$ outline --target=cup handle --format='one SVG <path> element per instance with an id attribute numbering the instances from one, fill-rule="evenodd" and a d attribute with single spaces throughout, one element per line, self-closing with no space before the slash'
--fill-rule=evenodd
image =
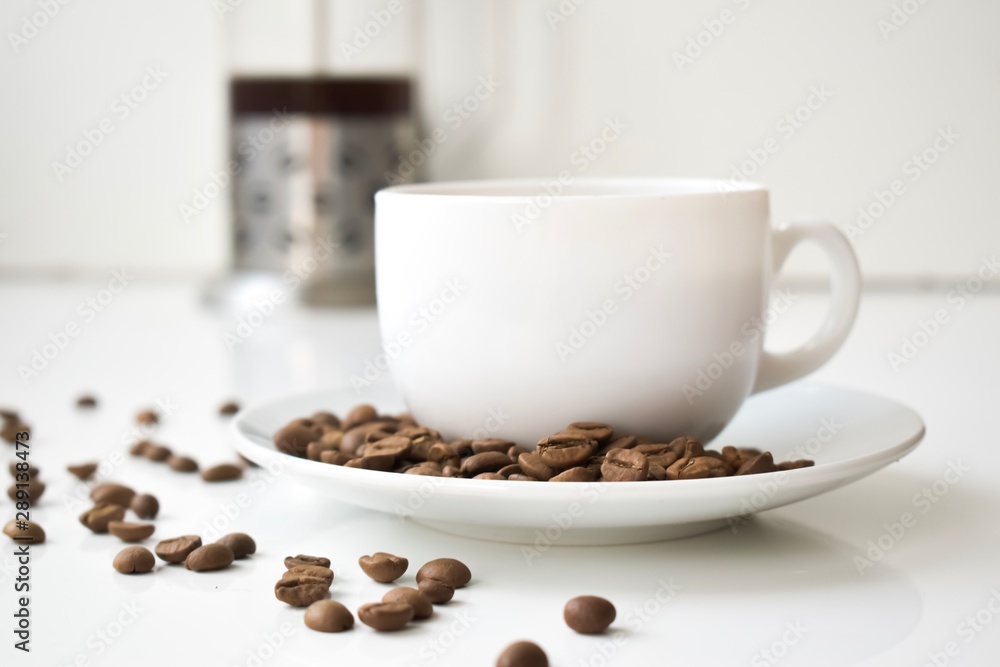
<path id="1" fill-rule="evenodd" d="M 798 221 L 774 230 L 772 238 L 773 260 L 773 275 L 778 273 L 793 248 L 801 242 L 813 241 L 827 253 L 832 265 L 830 308 L 822 325 L 817 333 L 797 349 L 780 354 L 763 351 L 753 393 L 763 391 L 792 381 L 817 369 L 833 356 L 845 340 L 854 322 L 859 305 L 861 285 L 859 264 L 849 241 L 839 229 L 830 223 L 822 221 Z"/>

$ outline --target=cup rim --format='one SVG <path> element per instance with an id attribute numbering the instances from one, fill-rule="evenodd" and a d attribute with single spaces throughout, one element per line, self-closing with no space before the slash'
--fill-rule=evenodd
<path id="1" fill-rule="evenodd" d="M 767 187 L 757 182 L 736 183 L 725 179 L 656 177 L 599 177 L 571 178 L 566 179 L 552 178 L 525 178 L 440 181 L 395 185 L 381 189 L 376 194 L 376 200 L 390 196 L 409 195 L 431 198 L 506 201 L 530 201 L 548 197 L 559 200 L 615 199 L 638 199 L 643 198 L 664 199 L 697 197 L 706 195 L 725 196 L 767 193 Z"/>

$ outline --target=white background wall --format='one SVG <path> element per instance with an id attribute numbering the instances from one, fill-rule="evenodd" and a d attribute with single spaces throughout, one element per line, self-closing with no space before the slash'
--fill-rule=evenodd
<path id="1" fill-rule="evenodd" d="M 715 1 L 589 0 L 577 6 L 570 1 L 401 0 L 403 9 L 357 56 L 346 58 L 341 47 L 389 1 L 335 1 L 330 6 L 332 33 L 326 61 L 338 71 L 396 71 L 412 67 L 419 77 L 421 118 L 426 129 L 442 127 L 447 137 L 430 158 L 429 176 L 437 179 L 550 174 L 577 167 L 573 151 L 596 136 L 607 118 L 619 118 L 628 127 L 586 170 L 586 174 L 637 174 L 730 177 L 754 148 L 777 147 L 752 176 L 771 186 L 775 222 L 806 214 L 829 218 L 846 227 L 898 179 L 896 199 L 855 243 L 869 279 L 896 281 L 954 280 L 976 269 L 982 255 L 1000 250 L 997 156 L 1000 152 L 1000 3 L 990 0 L 844 0 L 824 3 L 783 0 Z M 8 36 L 39 10 L 38 0 L 5 0 L 0 6 L 0 83 L 0 234 L 0 269 L 93 270 L 124 263 L 152 272 L 204 274 L 221 271 L 228 260 L 228 204 L 223 196 L 188 226 L 177 211 L 225 160 L 225 82 L 228 71 L 306 72 L 316 60 L 310 39 L 310 1 L 245 0 L 220 17 L 207 0 L 70 2 L 15 53 Z M 50 166 L 104 116 L 115 118 L 115 130 L 61 183 Z M 146 66 L 158 65 L 170 75 L 123 121 L 111 114 L 114 99 L 141 81 Z M 459 123 L 447 110 L 474 92 L 480 76 L 494 77 L 500 87 Z M 957 138 L 917 180 L 911 157 L 933 147 L 938 131 L 949 128 Z M 818 87 L 831 94 L 793 133 L 780 120 L 800 107 Z M 683 69 L 674 60 L 699 33 L 704 47 Z M 810 275 L 823 268 L 804 252 L 791 268 Z M 878 22 L 892 20 L 895 6 L 906 23 L 887 35 Z M 729 23 L 705 27 L 727 10 Z"/>

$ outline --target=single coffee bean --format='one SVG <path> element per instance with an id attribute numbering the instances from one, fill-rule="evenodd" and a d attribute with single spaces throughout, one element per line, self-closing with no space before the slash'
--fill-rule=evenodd
<path id="1" fill-rule="evenodd" d="M 325 430 L 331 430 L 342 431 L 342 424 L 340 419 L 334 414 L 328 411 L 318 411 L 310 416 L 311 420 Z"/>
<path id="2" fill-rule="evenodd" d="M 422 593 L 434 604 L 444 604 L 448 602 L 453 598 L 455 588 L 447 582 L 428 577 L 423 579 L 418 582 L 418 589 Z"/>
<path id="3" fill-rule="evenodd" d="M 506 454 L 516 444 L 507 440 L 496 438 L 473 439 L 469 445 L 473 454 L 480 454 L 486 452 L 498 452 Z"/>
<path id="4" fill-rule="evenodd" d="M 470 582 L 472 575 L 468 567 L 462 562 L 452 558 L 439 558 L 430 561 L 423 565 L 416 574 L 416 579 L 418 583 L 425 578 L 431 578 L 446 582 L 455 588 L 462 588 Z"/>
<path id="5" fill-rule="evenodd" d="M 25 482 L 16 482 L 9 487 L 7 493 L 10 499 L 16 501 L 25 501 L 33 503 L 37 503 L 43 495 L 46 488 L 45 484 L 39 480 L 35 479 L 30 479 Z"/>
<path id="6" fill-rule="evenodd" d="M 387 592 L 383 597 L 381 602 L 390 603 L 395 603 L 397 602 L 407 604 L 413 608 L 414 612 L 413 619 L 425 619 L 430 617 L 433 613 L 433 608 L 432 603 L 425 594 L 417 589 L 409 587 L 398 587 Z"/>
<path id="7" fill-rule="evenodd" d="M 505 466 L 496 472 L 504 477 L 508 477 L 513 474 L 524 474 L 524 471 L 518 463 L 512 463 L 512 464 Z"/>
<path id="8" fill-rule="evenodd" d="M 82 408 L 93 408 L 97 406 L 97 400 L 93 395 L 86 394 L 77 398 L 76 402 L 76 406 Z"/>
<path id="9" fill-rule="evenodd" d="M 511 459 L 507 456 L 505 452 L 493 451 L 484 451 L 484 452 L 473 455 L 463 460 L 460 467 L 461 475 L 471 477 L 484 472 L 496 472 L 501 469 L 512 464 Z"/>
<path id="10" fill-rule="evenodd" d="M 294 421 L 285 426 L 274 435 L 274 443 L 279 450 L 293 456 L 304 457 L 309 443 L 319 440 L 323 434 L 321 428 L 309 419 Z"/>
<path id="11" fill-rule="evenodd" d="M 772 456 L 770 452 L 765 452 L 745 461 L 737 470 L 736 475 L 747 475 L 767 473 L 777 471 L 778 467 L 774 464 Z"/>
<path id="12" fill-rule="evenodd" d="M 519 641 L 511 644 L 501 653 L 496 662 L 496 667 L 548 667 L 549 663 L 546 653 L 536 644 L 528 641 Z"/>
<path id="13" fill-rule="evenodd" d="M 45 542 L 46 537 L 45 532 L 40 525 L 32 521 L 21 521 L 11 520 L 3 527 L 3 533 L 16 542 L 21 543 L 41 544 Z"/>
<path id="14" fill-rule="evenodd" d="M 20 418 L 18 413 L 16 410 L 9 408 L 0 408 L 0 419 L 4 422 L 19 421 Z"/>
<path id="15" fill-rule="evenodd" d="M 82 481 L 85 481 L 91 478 L 96 471 L 98 467 L 97 463 L 88 462 L 88 463 L 73 465 L 68 465 L 67 470 L 78 479 Z"/>
<path id="16" fill-rule="evenodd" d="M 27 433 L 30 435 L 31 428 L 22 422 L 12 421 L 5 424 L 0 430 L 0 439 L 13 444 L 18 440 L 18 434 L 23 433 Z"/>
<path id="17" fill-rule="evenodd" d="M 439 463 L 425 461 L 416 464 L 405 471 L 405 474 L 410 474 L 439 477 L 442 476 L 442 469 Z"/>
<path id="18" fill-rule="evenodd" d="M 458 453 L 450 444 L 442 442 L 436 442 L 427 450 L 427 460 L 431 462 L 437 463 L 443 466 L 447 464 L 455 465 L 459 463 L 460 457 Z"/>
<path id="19" fill-rule="evenodd" d="M 200 475 L 205 482 L 219 482 L 236 480 L 241 478 L 243 473 L 242 468 L 233 464 L 220 464 L 201 471 Z"/>
<path id="20" fill-rule="evenodd" d="M 555 476 L 556 471 L 542 460 L 539 454 L 534 452 L 529 452 L 520 454 L 518 461 L 525 475 L 529 476 L 537 480 L 546 481 Z"/>
<path id="21" fill-rule="evenodd" d="M 80 522 L 94 533 L 104 533 L 108 532 L 108 524 L 112 521 L 120 521 L 124 518 L 125 512 L 125 508 L 116 504 L 104 502 L 97 502 L 94 507 L 81 514 L 79 518 Z"/>
<path id="22" fill-rule="evenodd" d="M 536 447 L 536 452 L 545 464 L 559 470 L 563 470 L 584 464 L 597 450 L 597 442 L 588 436 L 581 434 L 557 434 L 541 440 Z"/>
<path id="23" fill-rule="evenodd" d="M 667 469 L 667 476 L 672 479 L 698 479 L 730 476 L 734 471 L 722 460 L 709 456 L 698 456 L 696 457 L 685 457 L 677 461 Z"/>
<path id="24" fill-rule="evenodd" d="M 786 461 L 778 464 L 778 469 L 784 471 L 809 467 L 815 466 L 815 462 L 812 460 L 804 460 Z"/>
<path id="25" fill-rule="evenodd" d="M 662 481 L 667 479 L 666 468 L 656 463 L 650 462 L 649 465 L 648 480 Z"/>
<path id="26" fill-rule="evenodd" d="M 348 467 L 385 472 L 391 471 L 395 463 L 395 457 L 384 454 L 378 454 L 371 456 L 363 456 L 353 459 L 344 465 Z"/>
<path id="27" fill-rule="evenodd" d="M 324 443 L 322 437 L 321 440 L 309 443 L 306 448 L 306 458 L 315 461 L 321 461 L 321 456 L 323 452 L 335 451 L 341 455 L 345 454 L 339 450 L 339 441 L 336 443 Z"/>
<path id="28" fill-rule="evenodd" d="M 190 553 L 183 563 L 187 569 L 193 571 L 213 571 L 228 567 L 234 560 L 234 553 L 227 545 L 219 543 L 202 545 Z"/>
<path id="29" fill-rule="evenodd" d="M 648 476 L 648 461 L 646 455 L 634 449 L 618 449 L 609 451 L 601 467 L 602 474 L 605 481 L 616 482 L 645 481 Z"/>
<path id="30" fill-rule="evenodd" d="M 358 618 L 366 625 L 380 632 L 397 631 L 401 629 L 414 618 L 414 609 L 409 604 L 398 602 L 387 603 L 383 602 L 363 604 L 358 610 Z"/>
<path id="31" fill-rule="evenodd" d="M 170 448 L 164 445 L 155 443 L 149 443 L 142 452 L 143 457 L 155 462 L 166 462 L 172 455 Z"/>
<path id="32" fill-rule="evenodd" d="M 155 548 L 155 552 L 158 557 L 167 562 L 176 564 L 183 563 L 186 559 L 193 551 L 202 546 L 202 541 L 200 537 L 196 535 L 187 535 L 160 541 Z"/>
<path id="33" fill-rule="evenodd" d="M 330 568 L 317 565 L 296 565 L 286 571 L 285 576 L 304 576 L 322 579 L 326 582 L 327 587 L 331 586 L 334 579 L 334 572 Z"/>
<path id="34" fill-rule="evenodd" d="M 141 574 L 150 572 L 154 569 L 155 563 L 155 559 L 152 553 L 144 547 L 138 546 L 132 546 L 122 550 L 114 557 L 113 564 L 114 569 L 123 574 Z"/>
<path id="35" fill-rule="evenodd" d="M 156 528 L 153 524 L 145 524 L 120 521 L 109 521 L 107 528 L 109 533 L 125 542 L 139 542 L 147 538 L 153 534 Z"/>
<path id="36" fill-rule="evenodd" d="M 651 467 L 654 464 L 666 469 L 674 463 L 681 457 L 673 451 L 667 451 L 661 454 L 647 455 L 647 459 Z"/>
<path id="37" fill-rule="evenodd" d="M 594 472 L 587 468 L 578 466 L 567 470 L 554 476 L 547 481 L 552 482 L 591 482 L 596 480 L 597 476 Z"/>
<path id="38" fill-rule="evenodd" d="M 613 439 L 604 446 L 609 450 L 614 448 L 625 449 L 630 449 L 638 445 L 638 437 L 631 435 L 624 435 Z"/>
<path id="39" fill-rule="evenodd" d="M 567 625 L 576 632 L 583 634 L 596 634 L 604 632 L 616 618 L 616 610 L 613 604 L 606 599 L 596 596 L 580 596 L 570 600 L 564 607 L 564 619 Z"/>
<path id="40" fill-rule="evenodd" d="M 188 473 L 198 471 L 199 467 L 195 460 L 186 456 L 172 455 L 167 461 L 169 467 L 174 471 Z"/>
<path id="41" fill-rule="evenodd" d="M 230 548 L 234 555 L 234 559 L 241 559 L 256 552 L 256 545 L 254 540 L 248 535 L 244 533 L 230 533 L 217 540 L 217 543 L 222 544 Z"/>
<path id="42" fill-rule="evenodd" d="M 515 473 L 508 476 L 507 479 L 509 481 L 534 482 L 543 481 L 531 476 L 522 474 L 517 474 Z"/>
<path id="43" fill-rule="evenodd" d="M 566 427 L 563 432 L 582 432 L 592 439 L 597 441 L 598 445 L 604 445 L 611 441 L 613 437 L 613 428 L 606 423 L 582 421 L 580 422 L 573 422 Z"/>
<path id="44" fill-rule="evenodd" d="M 334 633 L 345 631 L 353 627 L 355 622 L 353 615 L 347 607 L 337 601 L 325 599 L 321 599 L 310 604 L 305 611 L 304 620 L 306 626 L 313 630 L 321 632 Z"/>
<path id="45" fill-rule="evenodd" d="M 485 472 L 474 476 L 473 479 L 498 480 L 502 481 L 506 481 L 508 478 L 498 473 L 489 472 Z"/>
<path id="46" fill-rule="evenodd" d="M 403 425 L 395 434 L 409 438 L 414 445 L 432 444 L 441 440 L 441 435 L 437 430 L 424 427 L 417 425 Z"/>
<path id="47" fill-rule="evenodd" d="M 331 562 L 328 558 L 305 555 L 300 554 L 296 556 L 289 556 L 284 559 L 284 566 L 288 569 L 298 565 L 317 565 L 323 567 L 330 568 Z"/>
<path id="48" fill-rule="evenodd" d="M 275 585 L 274 591 L 277 599 L 292 606 L 301 607 L 307 607 L 317 601 L 326 598 L 329 592 L 329 586 L 324 579 L 303 575 L 286 573 Z"/>
<path id="49" fill-rule="evenodd" d="M 136 420 L 139 424 L 149 426 L 155 425 L 159 423 L 159 415 L 153 410 L 143 410 L 136 414 Z"/>
<path id="50" fill-rule="evenodd" d="M 132 498 L 129 507 L 138 518 L 143 519 L 153 519 L 157 516 L 159 509 L 159 504 L 157 499 L 151 494 L 138 494 Z"/>
<path id="51" fill-rule="evenodd" d="M 385 455 L 393 457 L 394 461 L 404 458 L 409 455 L 412 445 L 411 441 L 407 438 L 403 436 L 394 435 L 380 439 L 367 445 L 364 455 L 367 457 L 378 455 Z"/>
<path id="52" fill-rule="evenodd" d="M 99 503 L 103 502 L 115 504 L 124 507 L 128 507 L 136 492 L 129 487 L 120 484 L 112 483 L 103 483 L 97 485 L 91 490 L 90 497 L 95 503 Z"/>
<path id="53" fill-rule="evenodd" d="M 353 458 L 351 455 L 339 450 L 333 451 L 324 451 L 320 452 L 320 461 L 324 463 L 336 465 L 344 465 Z M 311 443 L 310 446 L 311 447 L 317 443 Z"/>
<path id="54" fill-rule="evenodd" d="M 360 404 L 351 409 L 346 416 L 343 423 L 345 430 L 348 430 L 356 426 L 366 423 L 374 421 L 378 419 L 378 412 L 372 405 L 366 404 Z"/>
<path id="55" fill-rule="evenodd" d="M 408 559 L 383 552 L 376 552 L 371 555 L 366 555 L 359 558 L 359 564 L 364 573 L 374 580 L 381 583 L 389 583 L 396 580 L 404 574 L 408 567 Z"/>
<path id="56" fill-rule="evenodd" d="M 239 411 L 240 407 L 238 403 L 234 401 L 228 401 L 219 406 L 219 414 L 222 416 L 230 416 L 235 414 Z"/>

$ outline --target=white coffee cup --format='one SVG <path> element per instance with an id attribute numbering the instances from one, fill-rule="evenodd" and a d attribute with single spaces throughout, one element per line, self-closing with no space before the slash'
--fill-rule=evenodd
<path id="1" fill-rule="evenodd" d="M 508 180 L 418 184 L 386 188 L 376 194 L 376 258 L 378 310 L 385 355 L 383 359 L 415 419 L 449 437 L 502 437 L 528 446 L 574 421 L 603 421 L 622 433 L 644 434 L 662 440 L 689 433 L 707 442 L 726 426 L 749 394 L 781 385 L 815 370 L 832 356 L 847 336 L 857 312 L 861 282 L 857 260 L 845 236 L 828 222 L 796 222 L 771 230 L 767 189 L 760 185 L 707 180 L 630 178 L 559 181 Z M 808 240 L 825 250 L 832 266 L 831 301 L 825 321 L 814 336 L 794 351 L 777 354 L 762 349 L 772 280 L 794 246 Z"/>

